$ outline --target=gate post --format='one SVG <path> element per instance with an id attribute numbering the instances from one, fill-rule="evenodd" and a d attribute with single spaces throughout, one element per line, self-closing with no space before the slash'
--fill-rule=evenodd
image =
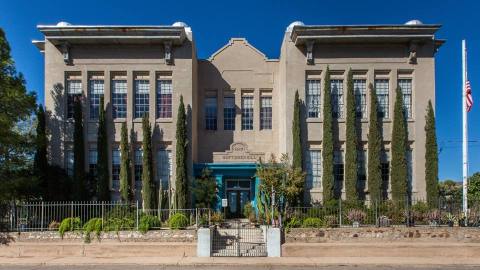
<path id="1" fill-rule="evenodd" d="M 281 257 L 281 232 L 280 228 L 276 228 L 271 227 L 267 228 L 267 256 L 270 257 Z"/>
<path id="2" fill-rule="evenodd" d="M 212 232 L 210 228 L 199 228 L 197 231 L 197 257 L 211 257 L 212 239 Z"/>

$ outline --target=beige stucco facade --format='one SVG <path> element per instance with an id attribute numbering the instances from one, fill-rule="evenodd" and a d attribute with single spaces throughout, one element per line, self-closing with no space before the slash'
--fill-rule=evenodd
<path id="1" fill-rule="evenodd" d="M 346 93 L 346 73 L 351 68 L 355 78 L 374 85 L 376 79 L 388 80 L 388 116 L 383 121 L 383 135 L 386 151 L 390 146 L 395 89 L 399 79 L 411 80 L 411 116 L 408 120 L 408 133 L 411 152 L 412 194 L 416 197 L 425 198 L 424 163 L 425 113 L 429 99 L 435 105 L 435 54 L 442 41 L 436 40 L 434 34 L 441 26 L 417 24 L 376 26 L 306 26 L 300 23 L 294 23 L 286 29 L 281 46 L 279 59 L 270 59 L 243 38 L 234 38 L 207 59 L 197 59 L 194 39 L 190 28 L 182 23 L 169 26 L 74 26 L 66 24 L 38 27 L 46 39 L 34 43 L 45 54 L 45 105 L 49 115 L 50 144 L 49 151 L 51 162 L 66 168 L 68 161 L 65 153 L 72 148 L 72 120 L 67 118 L 67 80 L 73 78 L 81 82 L 81 89 L 85 102 L 84 117 L 87 152 L 95 149 L 98 120 L 90 118 L 89 81 L 95 79 L 103 81 L 103 85 L 111 153 L 119 145 L 121 124 L 125 121 L 134 134 L 133 144 L 140 146 L 142 137 L 141 118 L 135 118 L 134 80 L 139 78 L 149 82 L 149 116 L 153 131 L 154 151 L 161 149 L 171 151 L 171 160 L 175 160 L 175 129 L 178 104 L 181 95 L 187 108 L 189 149 L 188 153 L 189 177 L 193 180 L 195 164 L 230 163 L 234 164 L 251 163 L 259 157 L 267 158 L 272 154 L 278 157 L 284 153 L 292 153 L 292 128 L 294 95 L 297 90 L 301 100 L 306 104 L 302 112 L 302 139 L 305 152 L 322 148 L 322 117 L 308 117 L 307 80 L 319 80 L 323 91 L 323 80 L 327 66 L 332 72 L 332 79 L 341 79 Z M 126 117 L 112 119 L 112 83 L 117 77 L 127 82 Z M 157 84 L 164 79 L 172 82 L 172 117 L 157 117 Z M 253 127 L 250 131 L 242 127 L 242 99 L 245 95 L 253 98 Z M 224 128 L 224 97 L 232 97 L 235 105 L 234 130 Z M 271 127 L 260 128 L 262 97 L 271 97 Z M 206 98 L 216 101 L 216 129 L 206 129 Z M 345 119 L 339 117 L 334 134 L 337 150 L 343 150 L 345 146 Z M 361 127 L 359 131 L 363 148 L 367 149 L 369 94 L 366 90 L 366 118 L 359 119 Z M 308 189 L 306 196 L 311 202 L 321 201 L 321 183 Z M 174 185 L 176 162 L 172 162 L 170 184 Z M 116 194 L 115 186 L 112 182 L 112 194 Z M 345 108 L 346 98 L 344 94 L 342 98 Z"/>

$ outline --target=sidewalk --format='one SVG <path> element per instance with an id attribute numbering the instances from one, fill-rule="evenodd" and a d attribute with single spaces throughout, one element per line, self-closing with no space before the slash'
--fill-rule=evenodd
<path id="1" fill-rule="evenodd" d="M 151 257 L 107 258 L 67 257 L 46 257 L 40 258 L 36 257 L 12 258 L 0 257 L 0 265 L 19 265 L 38 266 L 43 265 L 54 266 L 77 265 L 169 265 L 202 266 L 214 265 L 229 266 L 249 265 L 266 266 L 286 266 L 290 265 L 301 266 L 349 265 L 413 265 L 417 266 L 424 265 L 476 265 L 480 266 L 480 258 L 463 258 L 460 260 L 451 258 L 437 257 L 426 258 L 416 257 L 333 257 L 320 257 L 322 258 L 300 257 L 264 258 L 208 258 L 186 257 Z"/>

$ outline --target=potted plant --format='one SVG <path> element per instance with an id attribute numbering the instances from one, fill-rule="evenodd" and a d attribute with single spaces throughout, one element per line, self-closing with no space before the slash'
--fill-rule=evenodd
<path id="1" fill-rule="evenodd" d="M 426 217 L 429 222 L 430 226 L 436 227 L 439 225 L 440 217 L 441 219 L 441 214 L 439 210 L 437 209 L 436 209 L 429 211 L 426 215 Z"/>
<path id="2" fill-rule="evenodd" d="M 351 209 L 347 214 L 347 219 L 351 221 L 353 226 L 353 227 L 357 228 L 361 225 L 359 224 L 364 221 L 366 217 L 366 213 L 364 211 L 357 209 Z"/>

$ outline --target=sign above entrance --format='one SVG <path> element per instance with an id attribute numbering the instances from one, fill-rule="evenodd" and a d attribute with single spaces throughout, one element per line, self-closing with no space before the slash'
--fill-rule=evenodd
<path id="1" fill-rule="evenodd" d="M 245 143 L 237 142 L 230 145 L 230 150 L 223 152 L 213 152 L 213 163 L 228 163 L 249 162 L 257 162 L 259 159 L 264 157 L 265 153 L 256 152 L 252 152 L 248 151 L 248 147 Z"/>

